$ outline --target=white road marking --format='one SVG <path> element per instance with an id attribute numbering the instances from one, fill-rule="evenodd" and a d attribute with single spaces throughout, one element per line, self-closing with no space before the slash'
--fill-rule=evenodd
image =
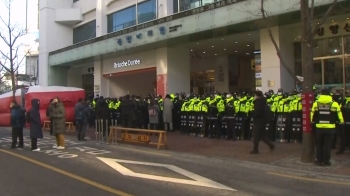
<path id="1" fill-rule="evenodd" d="M 144 162 L 131 161 L 116 159 L 97 157 L 99 159 L 103 162 L 111 167 L 116 170 L 123 175 L 128 176 L 147 179 L 162 181 L 169 182 L 184 184 L 198 186 L 206 187 L 225 190 L 233 191 L 237 191 L 236 190 L 203 177 L 193 173 L 185 170 L 173 165 Z M 188 180 L 184 179 L 174 178 L 160 176 L 144 174 L 140 173 L 136 173 L 121 165 L 118 163 L 125 163 L 142 165 L 162 167 L 169 169 L 189 178 L 194 179 L 192 180 Z"/>

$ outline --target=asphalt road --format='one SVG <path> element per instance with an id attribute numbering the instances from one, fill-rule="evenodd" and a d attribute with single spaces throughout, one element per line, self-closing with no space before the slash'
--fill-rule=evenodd
<path id="1" fill-rule="evenodd" d="M 32 152 L 28 147 L 22 150 L 8 148 L 10 143 L 8 131 L 0 131 L 0 159 L 1 163 L 0 172 L 0 195 L 6 196 L 27 195 L 42 195 L 97 196 L 95 195 L 107 196 L 111 195 L 164 196 L 206 195 L 210 196 L 223 195 L 231 196 L 240 195 L 276 196 L 331 195 L 348 195 L 350 191 L 350 178 L 335 176 L 329 176 L 313 173 L 307 173 L 253 163 L 228 160 L 222 160 L 177 153 L 166 150 L 158 150 L 125 144 L 115 145 L 97 145 L 95 141 L 79 142 L 75 141 L 73 137 L 66 137 L 67 146 L 66 150 L 56 150 L 51 148 L 55 138 L 48 136 L 40 141 L 41 152 Z"/>

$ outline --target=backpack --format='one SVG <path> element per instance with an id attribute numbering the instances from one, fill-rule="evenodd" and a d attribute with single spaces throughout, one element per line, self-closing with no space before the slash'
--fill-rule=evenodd
<path id="1" fill-rule="evenodd" d="M 269 106 L 270 105 L 265 104 L 263 110 L 264 108 L 263 114 L 264 112 L 264 119 L 266 123 L 267 121 L 267 123 L 271 121 L 273 117 L 272 111 L 271 110 Z"/>
<path id="2" fill-rule="evenodd" d="M 81 123 L 84 119 L 84 115 L 83 108 L 81 108 L 77 110 L 75 114 L 75 118 L 77 122 Z"/>
<path id="3" fill-rule="evenodd" d="M 27 123 L 30 123 L 31 122 L 30 115 L 30 111 L 28 111 L 25 115 L 25 119 Z"/>

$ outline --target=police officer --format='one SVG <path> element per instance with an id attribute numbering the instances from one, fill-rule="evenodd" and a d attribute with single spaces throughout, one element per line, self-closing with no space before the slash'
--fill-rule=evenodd
<path id="1" fill-rule="evenodd" d="M 345 150 L 346 146 L 350 144 L 350 131 L 349 133 L 350 125 L 350 93 L 348 92 L 347 92 L 343 101 L 341 105 L 341 109 L 344 120 L 344 126 L 340 126 L 339 129 L 340 146 L 336 154 L 343 154 Z"/>
<path id="2" fill-rule="evenodd" d="M 216 133 L 216 132 L 218 125 L 218 115 L 217 100 L 214 95 L 211 95 L 210 98 L 210 100 L 208 104 L 208 112 L 207 116 L 208 128 L 208 138 L 213 138 Z"/>
<path id="3" fill-rule="evenodd" d="M 231 140 L 231 138 L 234 142 L 236 140 L 235 123 L 235 110 L 234 101 L 235 101 L 233 96 L 229 93 L 230 94 L 227 94 L 225 102 L 225 118 L 227 126 L 227 140 Z"/>
<path id="4" fill-rule="evenodd" d="M 330 160 L 331 156 L 332 142 L 334 135 L 336 131 L 336 122 L 338 119 L 341 124 L 345 123 L 342 115 L 340 107 L 338 103 L 334 102 L 328 89 L 323 89 L 317 101 L 314 102 L 312 108 L 310 116 L 312 123 L 315 123 L 316 131 L 316 138 L 317 142 L 316 147 L 316 159 L 315 164 L 319 166 L 323 165 L 324 166 L 330 166 L 331 164 Z"/>

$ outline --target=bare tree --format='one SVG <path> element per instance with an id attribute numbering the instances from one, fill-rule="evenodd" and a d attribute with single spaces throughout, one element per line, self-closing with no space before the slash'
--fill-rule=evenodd
<path id="1" fill-rule="evenodd" d="M 19 68 L 22 64 L 24 60 L 26 55 L 22 55 L 20 50 L 23 44 L 19 43 L 21 37 L 23 37 L 26 33 L 26 29 L 21 28 L 20 24 L 13 22 L 12 17 L 12 9 L 11 5 L 13 4 L 13 0 L 2 0 L 2 4 L 1 7 L 5 8 L 7 12 L 2 12 L 0 16 L 0 39 L 6 47 L 0 48 L 0 54 L 1 56 L 0 61 L 0 65 L 4 70 L 4 72 L 9 73 L 11 76 L 13 99 L 15 99 L 15 93 L 17 89 L 16 86 L 16 74 Z"/>
<path id="2" fill-rule="evenodd" d="M 302 32 L 300 38 L 301 38 L 302 54 L 302 71 L 304 78 L 303 83 L 302 81 L 303 93 L 304 95 L 308 95 L 313 94 L 313 78 L 308 76 L 313 76 L 313 41 L 319 30 L 327 19 L 328 16 L 332 13 L 338 2 L 338 0 L 332 0 L 332 1 L 327 10 L 323 15 L 321 21 L 314 26 L 313 24 L 315 4 L 314 0 L 300 0 L 301 22 L 301 30 Z M 260 8 L 258 12 L 252 14 L 261 16 L 263 25 L 267 30 L 270 38 L 276 50 L 277 56 L 279 57 L 281 64 L 294 79 L 296 83 L 301 83 L 301 82 L 290 68 L 294 66 L 288 66 L 288 63 L 294 63 L 292 62 L 288 62 L 284 59 L 280 49 L 274 37 L 273 33 L 271 29 L 272 23 L 270 15 L 269 17 L 269 12 L 265 9 L 264 5 L 268 0 L 260 0 Z M 315 144 L 313 134 L 309 131 L 305 131 L 307 132 L 303 132 L 303 147 L 302 152 L 301 161 L 306 163 L 310 163 L 314 162 L 314 148 Z M 310 119 L 310 113 L 306 111 L 307 118 L 305 119 Z"/>

